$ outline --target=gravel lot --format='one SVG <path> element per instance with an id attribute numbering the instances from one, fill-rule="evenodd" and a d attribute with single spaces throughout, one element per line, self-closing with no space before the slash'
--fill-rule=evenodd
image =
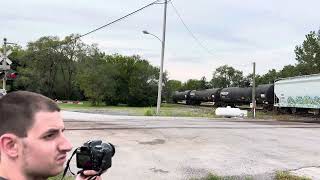
<path id="1" fill-rule="evenodd" d="M 152 179 L 158 180 L 199 178 L 205 176 L 210 172 L 220 175 L 234 175 L 242 179 L 247 175 L 256 179 L 272 179 L 275 171 L 280 170 L 301 170 L 300 174 L 316 177 L 320 164 L 320 135 L 319 131 L 320 125 L 312 123 L 282 122 L 267 120 L 217 119 L 195 118 L 155 117 L 133 116 L 117 116 L 85 113 L 62 111 L 65 120 L 66 134 L 76 148 L 89 139 L 98 139 L 111 142 L 116 146 L 116 153 L 113 159 L 113 166 L 103 175 L 104 179 L 118 180 L 123 179 Z M 72 169 L 76 170 L 74 163 Z"/>

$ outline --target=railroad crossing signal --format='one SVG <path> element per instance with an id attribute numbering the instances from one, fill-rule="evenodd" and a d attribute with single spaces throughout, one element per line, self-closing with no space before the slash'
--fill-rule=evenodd
<path id="1" fill-rule="evenodd" d="M 10 68 L 11 63 L 12 65 L 12 61 L 7 57 L 13 52 L 10 50 L 6 51 L 8 52 L 2 53 L 0 51 L 0 62 L 2 62 L 2 64 L 0 66 L 0 70 L 9 70 Z M 6 60 L 5 61 L 5 62 L 2 61 Z"/>
<path id="2" fill-rule="evenodd" d="M 9 44 L 16 44 L 14 43 L 8 43 L 6 38 L 2 39 L 4 40 L 3 52 L 1 53 L 0 51 L 0 71 L 3 71 L 4 72 L 4 76 L 2 80 L 3 82 L 3 88 L 1 89 L 5 90 L 6 88 L 7 72 L 9 69 L 10 71 L 10 66 L 12 63 L 12 61 L 7 57 L 13 52 L 10 50 L 6 51 L 6 45 Z M 12 74 L 10 74 L 10 77 L 14 77 L 14 78 L 17 76 L 12 76 Z"/>

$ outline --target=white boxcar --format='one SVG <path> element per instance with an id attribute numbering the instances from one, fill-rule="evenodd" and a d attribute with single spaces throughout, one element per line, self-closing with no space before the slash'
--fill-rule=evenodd
<path id="1" fill-rule="evenodd" d="M 274 83 L 274 92 L 276 97 L 274 106 L 278 107 L 299 108 L 320 109 L 320 74 L 316 74 L 312 75 L 302 76 L 295 77 L 279 80 Z"/>

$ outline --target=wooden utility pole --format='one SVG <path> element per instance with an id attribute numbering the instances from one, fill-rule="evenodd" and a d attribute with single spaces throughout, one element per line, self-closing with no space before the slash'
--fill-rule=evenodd
<path id="1" fill-rule="evenodd" d="M 256 92 L 255 79 L 255 67 L 256 65 L 254 61 L 253 63 L 253 70 L 252 85 L 252 105 L 253 119 L 255 119 L 256 115 L 256 101 L 255 96 Z"/>

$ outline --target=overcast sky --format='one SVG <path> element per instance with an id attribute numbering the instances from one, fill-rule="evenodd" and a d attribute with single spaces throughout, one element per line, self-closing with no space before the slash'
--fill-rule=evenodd
<path id="1" fill-rule="evenodd" d="M 290 1 L 285 0 L 195 0 L 172 0 L 172 4 L 168 2 L 166 43 L 164 68 L 169 74 L 169 78 L 184 81 L 188 79 L 199 79 L 204 75 L 209 81 L 215 68 L 227 64 L 239 70 L 243 71 L 245 75 L 252 72 L 252 62 L 256 61 L 257 74 L 264 74 L 270 69 L 274 68 L 278 70 L 287 65 L 296 63 L 294 51 L 295 46 L 301 44 L 310 31 L 317 31 L 320 26 L 319 0 Z M 0 19 L 0 39 L 6 37 L 8 41 L 17 43 L 24 47 L 27 42 L 34 41 L 43 36 L 58 36 L 62 38 L 73 33 L 83 34 L 112 21 L 155 1 L 153 0 L 79 0 L 75 1 L 67 0 L 2 0 L 1 4 Z M 154 66 L 160 66 L 161 42 L 152 36 L 142 34 L 142 30 L 147 30 L 162 39 L 163 10 L 164 4 L 156 4 L 130 17 L 96 32 L 82 38 L 85 43 L 89 44 L 96 43 L 101 50 L 109 54 L 117 53 L 125 55 L 132 55 L 137 54 L 146 59 Z M 180 20 L 175 10 L 176 9 L 189 29 L 189 32 Z M 191 33 L 198 39 L 194 39 Z"/>

